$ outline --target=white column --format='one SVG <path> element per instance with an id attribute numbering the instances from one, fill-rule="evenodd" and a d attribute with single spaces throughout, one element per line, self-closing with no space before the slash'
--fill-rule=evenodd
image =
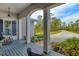
<path id="1" fill-rule="evenodd" d="M 30 31 L 31 37 L 34 36 L 34 21 L 32 19 L 30 22 Z"/>
<path id="2" fill-rule="evenodd" d="M 22 39 L 26 39 L 26 17 L 25 17 L 21 19 L 22 21 Z"/>
<path id="3" fill-rule="evenodd" d="M 21 31 L 25 28 L 22 28 L 22 21 L 24 20 L 20 19 L 19 20 L 19 40 L 22 39 L 23 39 L 22 34 L 23 32 Z"/>
<path id="4" fill-rule="evenodd" d="M 3 20 L 3 33 L 5 33 L 5 20 Z"/>
<path id="5" fill-rule="evenodd" d="M 26 37 L 27 43 L 30 43 L 31 42 L 30 31 L 30 16 L 27 16 L 26 19 Z"/>
<path id="6" fill-rule="evenodd" d="M 11 22 L 11 28 L 10 26 L 11 30 L 11 37 L 13 35 L 12 32 L 12 20 Z"/>
<path id="7" fill-rule="evenodd" d="M 49 51 L 49 47 L 48 49 L 49 46 L 50 36 L 50 9 L 49 8 L 45 8 L 44 11 L 44 52 L 46 55 Z"/>
<path id="8" fill-rule="evenodd" d="M 16 20 L 16 32 L 17 38 L 19 41 L 19 20 Z"/>

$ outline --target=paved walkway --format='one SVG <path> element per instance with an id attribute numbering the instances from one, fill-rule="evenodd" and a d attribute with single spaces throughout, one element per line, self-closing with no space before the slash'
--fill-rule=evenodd
<path id="1" fill-rule="evenodd" d="M 67 39 L 68 38 L 76 37 L 79 38 L 79 34 L 67 31 L 63 31 L 57 34 L 50 35 L 50 42 L 61 42 Z"/>

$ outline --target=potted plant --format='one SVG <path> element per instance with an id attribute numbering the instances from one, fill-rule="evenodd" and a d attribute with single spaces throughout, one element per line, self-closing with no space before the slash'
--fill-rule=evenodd
<path id="1" fill-rule="evenodd" d="M 0 37 L 0 47 L 1 49 L 2 45 L 4 37 Z"/>

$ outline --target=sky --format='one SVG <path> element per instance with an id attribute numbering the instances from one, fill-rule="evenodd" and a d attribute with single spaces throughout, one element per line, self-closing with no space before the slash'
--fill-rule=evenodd
<path id="1" fill-rule="evenodd" d="M 66 3 L 68 4 L 64 4 L 60 6 L 50 9 L 50 13 L 52 13 L 54 17 L 56 17 L 60 19 L 61 19 L 62 23 L 63 22 L 69 23 L 71 21 L 75 22 L 78 18 L 79 20 L 79 4 L 77 3 Z M 38 14 L 39 15 L 42 15 L 43 17 L 43 10 L 39 10 L 35 12 L 31 15 L 31 18 L 37 19 Z"/>

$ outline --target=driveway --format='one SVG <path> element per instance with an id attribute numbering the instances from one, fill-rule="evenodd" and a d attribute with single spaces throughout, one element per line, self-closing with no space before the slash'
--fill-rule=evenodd
<path id="1" fill-rule="evenodd" d="M 63 31 L 57 34 L 50 35 L 50 42 L 61 42 L 67 39 L 68 38 L 76 37 L 79 38 L 79 34 L 67 31 L 64 31 L 63 29 Z"/>

